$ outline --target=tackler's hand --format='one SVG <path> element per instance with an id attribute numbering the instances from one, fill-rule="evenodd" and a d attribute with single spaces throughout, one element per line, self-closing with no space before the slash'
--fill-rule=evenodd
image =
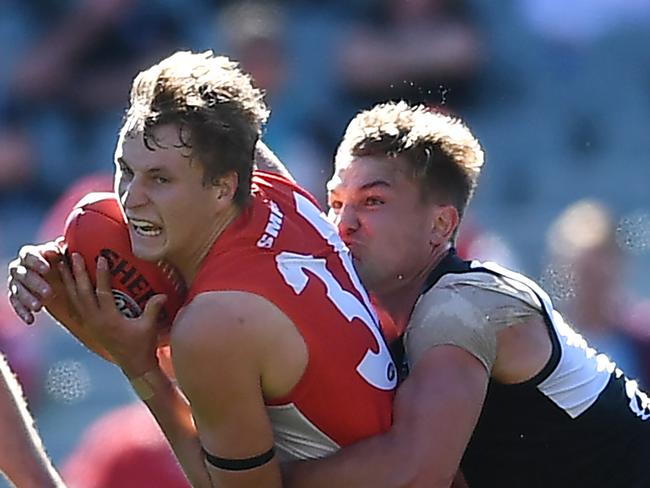
<path id="1" fill-rule="evenodd" d="M 142 314 L 136 318 L 126 318 L 120 312 L 115 303 L 111 287 L 111 277 L 106 259 L 100 256 L 97 261 L 97 284 L 94 288 L 85 267 L 84 261 L 80 254 L 73 253 L 71 257 L 72 273 L 65 265 L 60 267 L 63 280 L 74 307 L 86 332 L 109 353 L 117 365 L 130 377 L 136 377 L 158 366 L 156 351 L 158 344 L 158 335 L 157 318 L 166 299 L 166 295 L 156 295 L 149 299 Z"/>

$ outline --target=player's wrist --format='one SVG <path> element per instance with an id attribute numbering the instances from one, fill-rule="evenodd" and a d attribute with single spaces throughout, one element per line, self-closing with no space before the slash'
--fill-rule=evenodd
<path id="1" fill-rule="evenodd" d="M 158 395 L 164 393 L 173 387 L 173 383 L 170 379 L 160 367 L 157 364 L 155 367 L 140 374 L 131 376 L 127 375 L 129 381 L 133 390 L 142 401 L 147 401 Z"/>
<path id="2" fill-rule="evenodd" d="M 127 352 L 121 351 L 121 354 L 118 356 L 114 354 L 113 357 L 118 366 L 129 379 L 138 377 L 149 371 L 160 369 L 159 360 L 155 349 L 151 350 L 139 349 L 139 350 Z"/>

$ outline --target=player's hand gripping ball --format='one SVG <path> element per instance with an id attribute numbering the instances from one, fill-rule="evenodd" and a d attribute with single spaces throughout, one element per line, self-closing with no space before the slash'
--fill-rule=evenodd
<path id="1" fill-rule="evenodd" d="M 69 215 L 65 223 L 63 249 L 67 256 L 77 251 L 83 257 L 88 275 L 95 286 L 97 261 L 100 255 L 106 259 L 111 276 L 111 287 L 116 305 L 123 315 L 129 318 L 135 318 L 141 314 L 147 301 L 156 294 L 166 294 L 167 298 L 159 317 L 159 327 L 162 333 L 168 332 L 176 314 L 184 301 L 186 290 L 182 277 L 173 267 L 161 262 L 150 262 L 137 258 L 132 252 L 127 223 L 114 193 L 97 193 L 87 194 L 75 207 Z M 87 340 L 82 340 L 86 346 L 106 358 L 106 354 L 97 344 L 89 344 Z"/>

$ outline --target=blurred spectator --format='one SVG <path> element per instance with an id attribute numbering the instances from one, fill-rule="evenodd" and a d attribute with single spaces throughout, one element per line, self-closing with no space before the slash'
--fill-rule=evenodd
<path id="1" fill-rule="evenodd" d="M 228 52 L 239 61 L 244 70 L 251 74 L 257 86 L 265 90 L 267 102 L 273 111 L 263 139 L 282 160 L 300 183 L 322 202 L 324 202 L 324 183 L 329 175 L 331 155 L 326 146 L 337 136 L 333 129 L 330 138 L 322 135 L 323 113 L 310 112 L 306 106 L 295 103 L 296 81 L 291 63 L 292 53 L 286 34 L 288 27 L 288 13 L 281 3 L 250 0 L 234 3 L 222 11 L 218 20 L 218 35 L 222 37 Z"/>
<path id="2" fill-rule="evenodd" d="M 168 443 L 152 415 L 141 401 L 118 407 L 100 417 L 86 431 L 77 447 L 64 463 L 62 473 L 65 480 L 71 488 L 189 488 L 189 484 Z M 169 347 L 159 348 L 158 355 L 161 366 L 170 379 L 174 377 Z"/>
<path id="3" fill-rule="evenodd" d="M 469 17 L 465 2 L 445 0 L 385 0 L 378 6 L 372 2 L 374 18 L 356 26 L 341 44 L 340 61 L 341 76 L 350 93 L 366 105 L 378 100 L 402 98 L 410 101 L 437 104 L 449 102 L 452 107 L 458 107 L 469 94 L 465 89 L 476 76 L 480 67 L 480 33 Z"/>
<path id="4" fill-rule="evenodd" d="M 533 30 L 550 40 L 561 43 L 578 45 L 590 42 L 608 33 L 617 27 L 626 27 L 630 25 L 640 26 L 650 18 L 650 2 L 646 0 L 575 0 L 568 2 L 561 0 L 526 0 L 519 3 L 525 18 Z"/>
<path id="5" fill-rule="evenodd" d="M 590 200 L 581 200 L 568 207 L 553 223 L 547 235 L 547 247 L 551 263 L 545 274 L 544 281 L 558 308 L 572 325 L 585 336 L 591 346 L 607 355 L 614 361 L 631 377 L 639 377 L 643 372 L 640 362 L 640 347 L 639 338 L 631 334 L 631 298 L 625 294 L 625 276 L 626 256 L 618 246 L 616 236 L 616 224 L 608 209 L 601 202 Z M 643 384 L 648 386 L 648 378 L 641 378 Z"/>
<path id="6" fill-rule="evenodd" d="M 38 234 L 38 241 L 43 242 L 53 240 L 63 235 L 65 224 L 67 217 L 78 202 L 89 193 L 94 192 L 113 192 L 113 180 L 112 175 L 105 173 L 95 173 L 79 178 L 76 182 L 72 183 L 62 196 L 58 198 L 54 205 L 50 208 L 41 225 Z"/>
<path id="7" fill-rule="evenodd" d="M 456 249 L 459 256 L 464 259 L 471 260 L 477 260 L 481 262 L 495 262 L 512 270 L 519 271 L 521 267 L 516 255 L 511 247 L 504 237 L 496 232 L 482 229 L 471 215 L 466 215 L 460 229 L 456 243 Z"/>
<path id="8" fill-rule="evenodd" d="M 136 0 L 79 0 L 75 2 L 64 2 L 64 6 L 58 7 L 58 22 L 50 26 L 32 45 L 17 68 L 14 76 L 13 95 L 30 102 L 49 102 L 55 100 L 71 104 L 70 109 L 83 113 L 118 109 L 126 104 L 125 93 L 135 72 L 141 67 L 173 48 L 178 40 L 179 27 L 173 17 L 165 12 L 159 2 L 144 2 Z M 51 10 L 55 4 L 42 0 L 43 8 Z"/>
<path id="9" fill-rule="evenodd" d="M 37 0 L 26 5 L 10 1 L 3 9 L 0 36 L 8 44 L 1 48 L 13 70 L 0 75 L 0 226 L 3 230 L 1 254 L 11 255 L 18 242 L 31 234 L 44 210 L 67 185 L 71 174 L 80 175 L 105 167 L 111 158 L 115 135 L 130 80 L 139 68 L 177 46 L 180 27 L 177 19 L 162 0 L 147 2 L 136 0 L 73 0 L 66 2 Z M 7 53 L 12 47 L 16 53 Z"/>
<path id="10" fill-rule="evenodd" d="M 189 484 L 181 470 L 168 443 L 145 405 L 139 402 L 117 408 L 101 417 L 87 430 L 77 448 L 65 462 L 62 469 L 63 478 L 70 488 L 189 488 Z"/>
<path id="11" fill-rule="evenodd" d="M 273 98 L 281 95 L 288 77 L 287 54 L 283 32 L 286 28 L 286 15 L 282 5 L 275 2 L 246 1 L 234 3 L 222 11 L 218 21 L 218 29 L 225 38 L 229 51 L 235 55 L 245 71 L 250 72 L 257 85 L 264 88 L 268 99 L 272 104 Z"/>

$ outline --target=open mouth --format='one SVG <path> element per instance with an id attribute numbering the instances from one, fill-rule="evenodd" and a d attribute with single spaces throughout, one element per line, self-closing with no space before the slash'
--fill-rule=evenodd
<path id="1" fill-rule="evenodd" d="M 135 233 L 141 236 L 146 237 L 154 237 L 160 235 L 162 232 L 162 227 L 159 226 L 149 221 L 136 219 L 129 219 L 129 223 Z"/>

